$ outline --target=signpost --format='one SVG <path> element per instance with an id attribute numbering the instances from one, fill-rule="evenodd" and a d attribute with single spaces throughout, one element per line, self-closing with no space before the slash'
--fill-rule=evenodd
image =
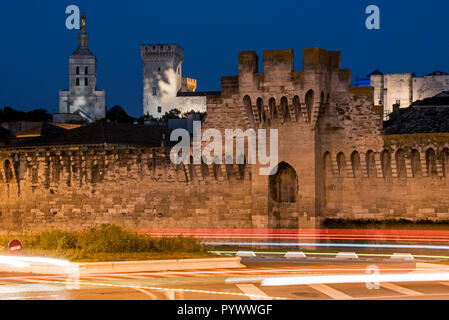
<path id="1" fill-rule="evenodd" d="M 23 246 L 20 240 L 16 239 L 12 240 L 11 240 L 8 245 L 8 249 L 9 253 L 13 254 L 17 254 L 17 255 L 22 253 Z"/>

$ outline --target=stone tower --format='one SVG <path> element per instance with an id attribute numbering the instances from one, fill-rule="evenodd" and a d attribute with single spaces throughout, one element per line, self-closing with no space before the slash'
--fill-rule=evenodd
<path id="1" fill-rule="evenodd" d="M 82 21 L 83 21 L 81 29 L 78 35 L 78 48 L 69 58 L 69 90 L 61 90 L 59 93 L 59 113 L 74 113 L 78 114 L 84 118 L 89 122 L 93 122 L 105 118 L 105 90 L 97 90 L 97 60 L 95 55 L 88 49 L 88 40 L 89 36 L 86 32 L 85 17 L 83 13 Z"/>
<path id="2" fill-rule="evenodd" d="M 182 48 L 174 44 L 165 44 L 151 45 L 141 45 L 141 54 L 143 61 L 143 109 L 144 115 L 149 115 L 155 118 L 159 118 L 168 111 L 177 107 L 177 93 L 182 89 L 182 65 L 184 53 Z"/>

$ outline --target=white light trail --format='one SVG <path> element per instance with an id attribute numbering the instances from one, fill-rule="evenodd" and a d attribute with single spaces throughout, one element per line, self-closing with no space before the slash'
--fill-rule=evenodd
<path id="1" fill-rule="evenodd" d="M 449 281 L 449 272 L 439 272 L 435 273 L 418 273 L 382 274 L 338 275 L 326 275 L 290 277 L 272 277 L 263 279 L 261 283 L 262 286 L 287 286 L 298 285 L 321 284 L 338 284 L 355 283 L 380 282 L 378 283 L 387 282 L 419 282 L 442 281 Z"/>
<path id="2" fill-rule="evenodd" d="M 13 266 L 19 268 L 24 268 L 29 266 L 29 263 L 28 263 L 14 259 L 17 257 L 4 256 L 0 256 L 0 265 L 8 265 Z"/>
<path id="3" fill-rule="evenodd" d="M 30 266 L 30 263 L 39 263 L 66 267 L 71 265 L 71 262 L 66 260 L 57 259 L 41 257 L 34 257 L 14 256 L 0 256 L 0 264 L 5 264 L 12 265 L 18 267 L 25 267 Z"/>

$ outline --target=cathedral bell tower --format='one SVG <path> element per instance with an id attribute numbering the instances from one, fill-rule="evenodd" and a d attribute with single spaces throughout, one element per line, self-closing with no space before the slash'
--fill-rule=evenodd
<path id="1" fill-rule="evenodd" d="M 89 49 L 88 44 L 89 36 L 86 30 L 86 17 L 83 12 L 81 19 L 81 27 L 78 36 L 78 47 L 69 58 L 69 90 L 61 90 L 59 93 L 59 113 L 77 114 L 84 118 L 86 121 L 91 122 L 105 118 L 105 90 L 97 90 L 97 61 L 96 57 Z"/>

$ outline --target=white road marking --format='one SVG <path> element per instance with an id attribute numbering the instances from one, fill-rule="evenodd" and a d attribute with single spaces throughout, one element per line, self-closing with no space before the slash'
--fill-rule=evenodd
<path id="1" fill-rule="evenodd" d="M 176 295 L 174 290 L 166 290 L 165 293 L 168 299 L 171 300 L 176 300 Z"/>
<path id="2" fill-rule="evenodd" d="M 58 295 L 44 295 L 42 296 L 36 296 L 20 297 L 16 297 L 0 298 L 0 300 L 29 300 L 45 298 L 54 297 L 61 297 Z"/>
<path id="3" fill-rule="evenodd" d="M 265 294 L 262 296 L 249 295 L 249 294 L 237 292 L 218 291 L 210 290 L 193 289 L 183 288 L 167 288 L 150 286 L 134 285 L 115 284 L 107 283 L 101 283 L 85 281 L 80 281 L 80 285 L 97 286 L 101 286 L 117 288 L 138 288 L 142 289 L 162 291 L 171 290 L 177 292 L 181 292 L 186 293 L 184 292 L 203 294 L 213 294 L 229 296 L 239 296 L 252 297 L 261 299 L 265 298 Z M 56 283 L 65 284 L 65 282 L 59 281 L 37 280 L 33 282 L 45 283 L 49 283 L 51 284 Z M 288 300 L 284 297 L 270 297 L 271 299 L 276 300 Z"/>
<path id="4" fill-rule="evenodd" d="M 423 295 L 423 293 L 410 289 L 404 287 L 391 283 L 381 283 L 380 286 L 395 292 L 403 294 L 408 296 L 412 296 Z"/>
<path id="5" fill-rule="evenodd" d="M 238 284 L 237 287 L 243 292 L 249 295 L 250 299 L 253 300 L 273 300 L 267 294 L 253 284 Z M 260 296 L 256 298 L 255 296 Z"/>
<path id="6" fill-rule="evenodd" d="M 143 289 L 138 288 L 134 288 L 134 289 L 147 295 L 153 300 L 157 300 L 157 296 Z"/>
<path id="7" fill-rule="evenodd" d="M 345 299 L 352 299 L 352 297 L 327 285 L 323 284 L 309 284 L 308 286 L 334 299 L 340 299 L 338 300 Z"/>

